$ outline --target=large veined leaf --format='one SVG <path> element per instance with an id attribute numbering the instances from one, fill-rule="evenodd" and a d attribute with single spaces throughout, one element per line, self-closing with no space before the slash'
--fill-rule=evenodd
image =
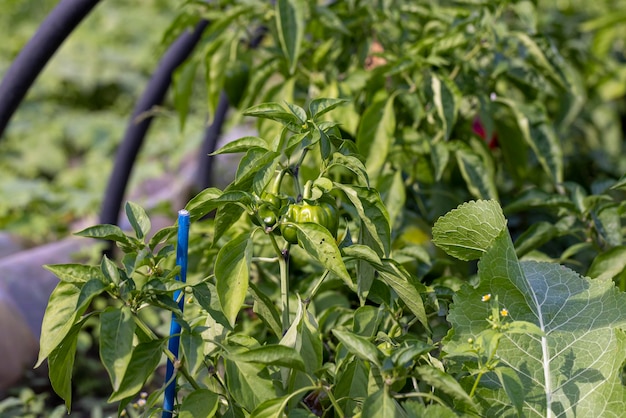
<path id="1" fill-rule="evenodd" d="M 497 353 L 498 362 L 514 371 L 521 383 L 513 394 L 511 387 L 503 387 L 508 380 L 498 380 L 494 373 L 476 393 L 489 407 L 482 413 L 486 416 L 516 416 L 514 402 L 508 397 L 523 398 L 523 415 L 532 417 L 621 416 L 626 407 L 626 391 L 620 382 L 621 367 L 626 357 L 625 347 L 626 339 L 623 329 L 626 324 L 626 295 L 618 292 L 611 280 L 585 278 L 563 266 L 551 263 L 518 260 L 511 238 L 495 202 L 480 201 L 464 204 L 439 220 L 433 230 L 434 242 L 461 258 L 480 258 L 479 267 L 480 285 L 476 288 L 466 286 L 457 293 L 448 318 L 455 332 L 446 339 L 444 350 L 452 356 L 460 355 L 459 346 L 492 326 L 487 320 L 492 311 L 488 303 L 482 302 L 482 296 L 489 294 L 508 310 L 508 317 L 513 321 L 525 321 L 539 328 L 542 333 L 506 333 L 500 338 Z M 450 245 L 455 239 L 459 242 L 474 242 L 473 249 Z M 484 215 L 489 212 L 495 215 L 491 220 Z M 451 224 L 458 224 L 456 230 L 452 231 Z"/>

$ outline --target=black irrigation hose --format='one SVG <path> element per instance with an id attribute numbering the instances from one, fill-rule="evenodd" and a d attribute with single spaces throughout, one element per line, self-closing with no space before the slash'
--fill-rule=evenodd
<path id="1" fill-rule="evenodd" d="M 207 156 L 216 150 L 217 145 L 229 106 L 229 102 L 226 94 L 222 91 L 220 95 L 214 118 L 213 123 L 206 128 L 204 139 L 201 147 L 196 176 L 195 186 L 200 190 L 207 188 L 214 184 L 212 176 L 213 170 L 213 163 L 214 157 Z"/>
<path id="2" fill-rule="evenodd" d="M 99 0 L 61 0 L 45 19 L 35 34 L 25 46 L 11 65 L 0 84 L 0 139 L 13 114 L 25 96 L 27 92 L 41 71 L 63 42 L 74 29 L 89 13 L 99 2 Z"/>
<path id="3" fill-rule="evenodd" d="M 200 39 L 203 31 L 208 25 L 207 21 L 203 20 L 195 26 L 193 32 L 185 32 L 176 39 L 165 53 L 148 83 L 141 97 L 136 104 L 123 139 L 118 149 L 112 171 L 101 208 L 100 222 L 104 224 L 118 224 L 118 218 L 125 192 L 134 162 L 153 118 L 147 114 L 153 107 L 162 103 L 172 79 L 172 74 L 176 69 L 190 54 Z"/>

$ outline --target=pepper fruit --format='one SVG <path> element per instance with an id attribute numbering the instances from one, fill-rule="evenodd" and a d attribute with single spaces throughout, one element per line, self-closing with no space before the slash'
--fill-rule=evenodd
<path id="1" fill-rule="evenodd" d="M 250 73 L 248 65 L 244 62 L 240 61 L 229 63 L 225 72 L 224 87 L 223 87 L 230 104 L 234 107 L 238 107 L 242 99 L 249 80 L 249 73 Z"/>
<path id="2" fill-rule="evenodd" d="M 261 203 L 257 211 L 258 216 L 250 216 L 254 224 L 266 228 L 273 228 L 281 216 L 286 210 L 286 206 L 293 200 L 270 192 L 263 192 L 261 196 Z M 280 232 L 277 228 L 275 231 L 278 233 Z"/>
<path id="3" fill-rule="evenodd" d="M 289 243 L 294 244 L 298 244 L 297 233 L 297 228 L 292 224 L 297 224 L 310 222 L 315 223 L 326 228 L 336 238 L 338 226 L 338 217 L 336 208 L 329 201 L 324 201 L 310 202 L 304 199 L 302 202 L 290 205 L 281 223 L 280 230 L 283 237 Z"/>

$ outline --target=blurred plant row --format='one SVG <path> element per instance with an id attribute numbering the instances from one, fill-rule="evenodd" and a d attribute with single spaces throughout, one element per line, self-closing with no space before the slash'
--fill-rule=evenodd
<path id="1" fill-rule="evenodd" d="M 114 240 L 123 252 L 118 259 L 103 258 L 99 264 L 50 266 L 61 280 L 50 301 L 43 326 L 40 360 L 49 359 L 51 384 L 70 407 L 73 390 L 70 370 L 81 331 L 91 329 L 111 384 L 110 401 L 119 403 L 120 413 L 147 383 L 160 388 L 153 375 L 168 353 L 164 331 L 148 318 L 173 312 L 183 324 L 183 359 L 179 368 L 180 414 L 231 416 L 565 416 L 622 413 L 626 397 L 622 383 L 625 273 L 623 229 L 626 158 L 622 155 L 626 62 L 623 45 L 626 19 L 617 2 L 539 1 L 434 1 L 421 4 L 402 0 L 313 3 L 298 0 L 187 2 L 162 30 L 165 44 L 203 18 L 211 22 L 193 56 L 177 71 L 168 108 L 177 113 L 175 128 L 187 139 L 215 108 L 224 90 L 232 107 L 229 123 L 236 124 L 255 116 L 258 135 L 237 140 L 214 154 L 241 153 L 235 179 L 223 190 L 209 187 L 187 204 L 192 216 L 189 285 L 177 283 L 171 245 L 174 228 L 163 229 L 151 238 L 149 216 L 136 203 L 125 206 L 132 233 L 106 224 L 85 229 L 79 235 Z M 145 399 L 145 416 L 159 413 L 163 391 L 156 389 Z M 185 314 L 170 299 L 175 289 L 184 289 Z"/>

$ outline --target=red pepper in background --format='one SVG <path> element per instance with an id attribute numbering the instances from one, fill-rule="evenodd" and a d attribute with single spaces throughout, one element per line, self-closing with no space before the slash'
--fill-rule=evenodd
<path id="1" fill-rule="evenodd" d="M 487 134 L 483 125 L 480 119 L 476 118 L 473 122 L 472 127 L 473 132 L 482 138 L 487 143 L 489 148 L 493 149 L 498 147 L 498 140 L 497 133 L 494 132 L 489 140 L 486 139 Z"/>

